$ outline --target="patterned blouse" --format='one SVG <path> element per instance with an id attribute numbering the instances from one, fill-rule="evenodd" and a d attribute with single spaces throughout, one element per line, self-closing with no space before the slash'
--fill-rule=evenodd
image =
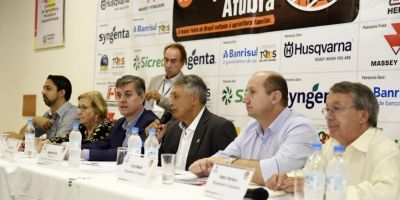
<path id="1" fill-rule="evenodd" d="M 93 134 L 88 137 L 88 133 L 86 127 L 82 124 L 79 125 L 79 131 L 81 132 L 82 136 L 82 142 L 83 144 L 88 143 L 92 143 L 98 140 L 104 139 L 105 138 L 111 134 L 114 123 L 106 118 L 104 121 L 96 126 L 93 131 Z M 69 138 L 69 134 L 68 134 L 64 136 L 57 136 L 49 138 L 49 140 L 53 143 L 57 143 L 68 142 Z"/>

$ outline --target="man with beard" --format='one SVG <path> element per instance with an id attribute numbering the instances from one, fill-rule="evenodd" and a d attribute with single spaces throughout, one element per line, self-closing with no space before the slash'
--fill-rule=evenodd
<path id="1" fill-rule="evenodd" d="M 71 96 L 72 91 L 72 87 L 70 81 L 66 77 L 57 75 L 49 75 L 43 86 L 42 94 L 44 102 L 50 109 L 49 111 L 45 112 L 43 116 L 37 116 L 33 118 L 33 124 L 35 127 L 36 137 L 46 134 L 47 138 L 55 136 L 64 136 L 68 134 L 72 129 L 72 124 L 74 121 L 78 121 L 78 115 L 77 110 L 75 106 L 68 102 Z"/>

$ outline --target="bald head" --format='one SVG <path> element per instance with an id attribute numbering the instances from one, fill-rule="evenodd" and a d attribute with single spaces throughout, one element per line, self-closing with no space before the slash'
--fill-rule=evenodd
<path id="1" fill-rule="evenodd" d="M 288 89 L 286 81 L 283 76 L 279 73 L 274 71 L 259 71 L 261 72 L 257 72 L 250 78 L 256 81 L 262 81 L 265 89 L 266 94 L 271 94 L 271 92 L 278 91 L 280 92 L 282 97 L 281 102 L 282 106 L 287 106 L 288 104 Z"/>

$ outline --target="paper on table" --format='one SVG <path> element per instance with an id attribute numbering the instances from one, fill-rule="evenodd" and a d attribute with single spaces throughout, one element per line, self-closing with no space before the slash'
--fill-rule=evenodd
<path id="1" fill-rule="evenodd" d="M 186 171 L 177 170 L 175 174 L 175 182 L 176 182 L 193 185 L 204 185 L 206 182 L 208 177 L 204 177 L 200 178 L 198 177 L 194 174 L 190 172 Z"/>

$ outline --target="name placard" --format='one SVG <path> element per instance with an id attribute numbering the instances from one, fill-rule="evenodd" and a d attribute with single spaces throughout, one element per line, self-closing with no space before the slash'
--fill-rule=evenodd
<path id="1" fill-rule="evenodd" d="M 22 141 L 17 139 L 9 138 L 7 141 L 7 143 L 4 149 L 3 148 L 2 157 L 3 157 L 7 160 L 11 161 L 14 160 L 15 156 L 17 153 L 20 145 Z"/>
<path id="2" fill-rule="evenodd" d="M 230 200 L 242 200 L 244 196 L 252 177 L 254 173 L 254 169 L 249 168 L 245 168 L 229 165 L 214 164 L 209 177 L 205 186 L 205 195 L 209 197 L 217 199 Z"/>
<path id="3" fill-rule="evenodd" d="M 118 177 L 121 179 L 127 180 L 134 183 L 138 185 L 142 185 L 143 186 L 149 183 L 157 165 L 157 161 L 152 159 L 145 158 L 138 155 L 134 155 L 128 154 L 125 158 L 122 169 L 120 172 Z"/>
<path id="4" fill-rule="evenodd" d="M 39 155 L 37 162 L 39 164 L 50 164 L 61 163 L 64 158 L 68 148 L 67 146 L 55 145 L 49 144 L 45 144 L 40 154 Z"/>

